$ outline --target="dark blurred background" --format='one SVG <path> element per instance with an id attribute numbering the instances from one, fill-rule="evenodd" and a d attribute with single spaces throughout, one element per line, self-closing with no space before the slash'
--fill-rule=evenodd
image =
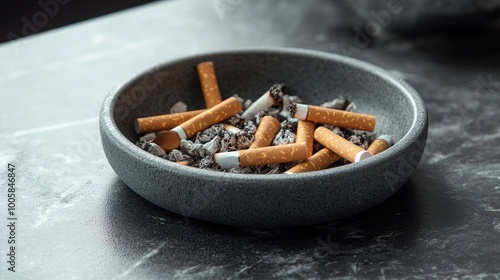
<path id="1" fill-rule="evenodd" d="M 153 0 L 108 0 L 104 1 L 92 0 L 7 0 L 0 3 L 0 43 L 14 39 L 23 37 L 66 25 L 133 7 L 155 1 Z"/>
<path id="2" fill-rule="evenodd" d="M 479 30 L 490 33 L 490 29 L 484 29 L 484 24 L 500 18 L 500 0 L 453 0 L 445 1 L 423 0 L 418 1 L 406 0 L 391 1 L 387 0 L 339 0 L 343 5 L 351 8 L 349 12 L 354 12 L 355 16 L 351 17 L 354 21 L 346 26 L 359 26 L 372 29 L 370 31 L 376 35 L 381 32 L 381 29 L 396 31 L 407 36 L 417 36 L 426 35 L 430 33 L 449 34 L 457 33 L 461 37 L 465 32 L 474 34 Z M 159 0 L 110 0 L 104 1 L 88 0 L 5 0 L 0 5 L 0 43 L 28 36 L 59 27 Z M 398 3 L 402 10 L 386 16 L 391 2 Z M 384 21 L 391 24 L 385 26 Z M 206 0 L 215 2 L 217 0 Z M 220 0 L 223 4 L 225 0 Z"/>

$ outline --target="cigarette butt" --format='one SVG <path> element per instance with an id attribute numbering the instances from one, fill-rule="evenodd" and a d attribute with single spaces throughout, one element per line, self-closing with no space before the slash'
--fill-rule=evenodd
<path id="1" fill-rule="evenodd" d="M 224 120 L 241 111 L 242 109 L 241 105 L 235 97 L 230 97 L 222 102 L 192 118 L 172 129 L 178 132 L 183 131 L 179 134 L 182 139 L 187 139 L 193 137 L 196 133 L 201 131 L 207 128 L 212 125 L 223 121 Z"/>
<path id="2" fill-rule="evenodd" d="M 207 108 L 211 108 L 220 103 L 222 99 L 217 81 L 213 62 L 208 61 L 198 64 L 197 67 L 198 74 L 202 89 L 205 102 Z"/>
<path id="3" fill-rule="evenodd" d="M 314 137 L 315 124 L 311 122 L 302 120 L 298 121 L 297 129 L 297 133 L 296 142 L 305 142 L 307 146 L 308 152 L 308 157 L 312 156 L 313 151 Z"/>
<path id="4" fill-rule="evenodd" d="M 158 145 L 163 148 L 167 152 L 179 147 L 181 139 L 188 139 L 212 125 L 220 122 L 241 111 L 242 109 L 241 105 L 235 97 L 231 97 L 227 99 L 211 108 L 207 109 L 203 112 L 184 122 L 168 131 L 162 131 L 158 133 L 154 141 Z"/>
<path id="5" fill-rule="evenodd" d="M 374 131 L 376 123 L 376 117 L 372 115 L 356 113 L 340 110 L 327 108 L 304 104 L 296 104 L 293 114 L 294 118 L 301 120 L 305 120 L 317 123 L 333 125 L 340 127 L 354 129 L 370 131 L 370 132 Z"/>
<path id="6" fill-rule="evenodd" d="M 351 162 L 358 162 L 372 156 L 369 152 L 354 144 L 324 127 L 320 126 L 315 130 L 314 135 L 314 139 L 324 146 L 340 156 Z"/>
<path id="7" fill-rule="evenodd" d="M 368 148 L 367 151 L 373 155 L 380 153 L 388 148 L 393 145 L 393 141 L 391 136 L 389 135 L 385 135 L 385 134 L 380 136 L 375 140 L 372 143 Z"/>
<path id="8" fill-rule="evenodd" d="M 272 96 L 270 94 L 268 90 L 265 94 L 255 101 L 252 104 L 248 109 L 244 111 L 241 117 L 246 120 L 252 120 L 254 119 L 256 114 L 261 111 L 269 108 L 276 102 Z"/>
<path id="9" fill-rule="evenodd" d="M 333 152 L 327 148 L 323 148 L 310 157 L 306 160 L 296 165 L 284 173 L 288 174 L 293 174 L 325 169 L 341 158 L 341 157 Z"/>
<path id="10" fill-rule="evenodd" d="M 280 122 L 276 118 L 268 116 L 263 117 L 259 126 L 255 134 L 255 139 L 249 148 L 253 149 L 254 148 L 266 147 L 271 145 L 274 139 L 274 138 L 281 128 Z"/>
<path id="11" fill-rule="evenodd" d="M 277 101 L 281 100 L 282 97 L 287 87 L 283 84 L 275 84 L 265 93 L 260 98 L 253 102 L 251 106 L 244 111 L 241 117 L 246 120 L 253 120 L 256 114 L 263 110 L 267 109 L 274 105 Z"/>
<path id="12" fill-rule="evenodd" d="M 189 166 L 189 163 L 191 163 L 187 160 L 183 161 L 175 162 L 175 163 L 180 165 Z"/>
<path id="13" fill-rule="evenodd" d="M 178 134 L 177 132 L 170 130 L 166 130 L 164 131 L 158 132 L 156 137 L 153 142 L 155 143 L 162 148 L 165 152 L 169 152 L 179 147 L 181 139 Z"/>
<path id="14" fill-rule="evenodd" d="M 295 144 L 290 144 L 266 147 L 219 153 L 214 154 L 214 161 L 223 169 L 227 169 L 240 166 L 241 167 L 262 165 L 283 163 L 303 160 L 307 159 L 307 149 L 305 143 L 293 143 Z"/>
<path id="15" fill-rule="evenodd" d="M 233 133 L 237 133 L 241 131 L 241 129 L 237 127 L 227 124 L 223 124 L 224 129 Z"/>
<path id="16" fill-rule="evenodd" d="M 170 129 L 199 114 L 205 111 L 205 109 L 197 110 L 178 113 L 153 116 L 148 117 L 138 118 L 134 121 L 134 127 L 137 134 L 142 134 Z"/>

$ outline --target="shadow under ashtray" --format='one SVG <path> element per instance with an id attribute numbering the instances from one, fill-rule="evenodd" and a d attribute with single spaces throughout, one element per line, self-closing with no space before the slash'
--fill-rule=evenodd
<path id="1" fill-rule="evenodd" d="M 246 228 L 222 225 L 181 216 L 156 206 L 142 198 L 117 179 L 108 194 L 108 204 L 106 215 L 109 236 L 118 251 L 126 251 L 123 245 L 133 246 L 147 240 L 164 240 L 173 244 L 184 243 L 187 237 L 193 243 L 177 249 L 177 254 L 181 254 L 183 258 L 189 258 L 193 248 L 202 245 L 215 252 L 225 252 L 233 249 L 234 244 L 262 252 L 272 252 L 277 249 L 292 252 L 296 250 L 322 251 L 329 252 L 332 246 L 336 247 L 331 255 L 346 254 L 355 250 L 377 250 L 377 243 L 384 239 L 396 246 L 412 246 L 424 231 L 449 223 L 460 223 L 455 219 L 461 216 L 458 209 L 451 215 L 439 205 L 445 204 L 454 208 L 452 202 L 446 201 L 444 184 L 435 180 L 434 176 L 429 177 L 430 172 L 425 166 L 419 168 L 403 188 L 387 201 L 372 209 L 351 217 L 324 224 L 284 229 L 268 229 Z M 429 201 L 434 201 L 437 205 L 429 205 Z M 214 243 L 206 242 L 211 239 Z"/>

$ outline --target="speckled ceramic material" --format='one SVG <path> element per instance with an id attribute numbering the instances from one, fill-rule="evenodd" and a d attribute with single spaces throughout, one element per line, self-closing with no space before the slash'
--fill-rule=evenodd
<path id="1" fill-rule="evenodd" d="M 120 178 L 134 191 L 156 205 L 185 216 L 229 225 L 274 228 L 322 223 L 354 214 L 368 209 L 382 202 L 401 188 L 417 166 L 425 146 L 427 135 L 427 115 L 425 105 L 417 93 L 404 82 L 392 77 L 381 69 L 363 62 L 345 57 L 321 52 L 289 49 L 241 50 L 207 54 L 176 60 L 151 69 L 109 94 L 104 100 L 100 114 L 100 129 L 103 146 L 109 162 Z M 134 145 L 139 136 L 134 133 L 133 119 L 139 117 L 166 113 L 176 101 L 184 101 L 190 110 L 203 108 L 204 102 L 196 71 L 196 64 L 208 60 L 214 61 L 222 96 L 226 98 L 236 93 L 245 98 L 255 99 L 261 95 L 274 83 L 287 83 L 291 89 L 291 94 L 298 95 L 307 103 L 316 104 L 331 100 L 338 95 L 343 95 L 356 102 L 357 111 L 377 116 L 376 132 L 390 134 L 394 137 L 395 145 L 388 150 L 361 162 L 330 169 L 301 174 L 255 175 L 233 174 L 203 170 L 179 165 L 149 154 Z"/>

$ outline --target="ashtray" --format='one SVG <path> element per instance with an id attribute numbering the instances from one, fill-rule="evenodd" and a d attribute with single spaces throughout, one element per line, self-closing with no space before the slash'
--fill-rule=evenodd
<path id="1" fill-rule="evenodd" d="M 418 93 L 405 82 L 391 75 L 380 68 L 358 60 L 335 54 L 299 49 L 276 48 L 272 49 L 244 49 L 210 53 L 182 58 L 161 64 L 141 73 L 107 95 L 102 105 L 100 115 L 100 130 L 103 147 L 108 161 L 120 179 L 143 198 L 165 209 L 185 216 L 228 225 L 267 228 L 282 228 L 322 223 L 349 216 L 369 209 L 379 204 L 391 196 L 403 186 L 418 165 L 424 149 L 427 137 L 427 114 L 425 105 Z M 377 116 L 376 131 L 390 133 L 395 143 L 388 150 L 359 162 L 322 170 L 297 174 L 279 174 L 267 175 L 218 172 L 180 165 L 148 153 L 135 145 L 140 136 L 134 131 L 134 120 L 140 117 L 164 114 L 175 102 L 184 101 L 193 110 L 204 108 L 202 93 L 195 66 L 204 61 L 212 61 L 216 67 L 220 90 L 223 98 L 228 98 L 236 93 L 245 98 L 256 99 L 271 85 L 278 82 L 287 84 L 291 92 L 309 104 L 319 104 L 341 94 L 355 101 L 358 111 Z"/>

